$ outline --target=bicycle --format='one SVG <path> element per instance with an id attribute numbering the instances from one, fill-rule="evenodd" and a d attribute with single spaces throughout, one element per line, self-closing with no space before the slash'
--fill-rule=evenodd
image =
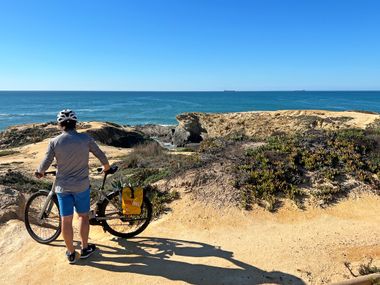
<path id="1" fill-rule="evenodd" d="M 130 238 L 135 236 L 142 232 L 149 224 L 152 218 L 152 205 L 148 198 L 144 189 L 144 196 L 140 214 L 136 215 L 127 215 L 123 214 L 122 205 L 122 184 L 108 194 L 104 192 L 105 183 L 108 175 L 113 174 L 118 170 L 118 166 L 112 166 L 109 171 L 104 172 L 103 182 L 98 191 L 100 195 L 97 200 L 94 209 L 90 210 L 90 225 L 101 225 L 104 231 L 116 236 L 123 238 Z M 24 219 L 26 228 L 31 237 L 36 241 L 43 244 L 47 244 L 57 239 L 61 232 L 61 219 L 59 211 L 59 206 L 55 189 L 55 183 L 53 183 L 51 190 L 40 190 L 30 196 L 26 203 L 24 215 Z M 51 175 L 56 176 L 56 171 L 45 172 L 45 175 Z M 100 172 L 101 168 L 97 170 Z"/>

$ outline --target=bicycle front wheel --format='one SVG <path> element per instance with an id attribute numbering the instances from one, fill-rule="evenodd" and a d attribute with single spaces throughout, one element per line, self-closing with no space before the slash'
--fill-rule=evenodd
<path id="1" fill-rule="evenodd" d="M 103 203 L 101 208 L 100 213 L 99 219 L 102 220 L 104 229 L 110 233 L 116 236 L 124 238 L 130 238 L 135 236 L 142 232 L 147 227 L 150 222 L 152 218 L 152 206 L 148 198 L 144 197 L 141 214 L 137 215 L 123 215 L 120 207 L 122 203 L 121 198 L 118 192 L 108 195 L 109 202 L 106 198 Z"/>
<path id="2" fill-rule="evenodd" d="M 56 196 L 53 196 L 49 204 L 46 208 L 44 213 L 42 213 L 45 204 L 47 200 L 48 192 L 37 192 L 30 196 L 26 204 L 25 209 L 25 225 L 28 232 L 33 239 L 40 243 L 45 244 L 49 243 L 57 239 L 61 232 L 61 219 L 60 219 L 58 203 Z"/>

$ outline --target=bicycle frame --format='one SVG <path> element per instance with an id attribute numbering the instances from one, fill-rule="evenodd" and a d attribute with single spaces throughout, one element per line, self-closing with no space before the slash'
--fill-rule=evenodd
<path id="1" fill-rule="evenodd" d="M 42 208 L 41 212 L 38 217 L 41 220 L 45 217 L 49 216 L 53 206 L 52 201 L 53 196 L 56 194 L 55 187 L 55 181 L 54 181 L 50 191 Z M 106 181 L 107 175 L 105 173 L 102 184 L 98 190 L 96 190 L 100 193 L 100 197 L 96 200 L 100 201 L 102 199 L 107 199 L 109 203 L 111 203 L 119 212 L 114 212 L 109 214 L 119 213 L 120 212 L 122 211 L 121 205 L 115 205 L 112 201 L 108 199 L 107 195 L 108 194 L 104 192 L 104 186 Z M 94 217 L 97 221 L 106 220 L 117 219 L 124 218 L 120 216 L 115 216 L 117 217 Z M 141 219 L 138 218 L 134 219 L 128 219 L 128 221 L 132 221 L 143 220 Z M 90 215 L 92 211 L 96 213 L 97 209 L 95 208 L 94 210 L 90 209 L 89 214 Z M 116 191 L 121 191 L 121 189 L 117 189 Z M 47 173 L 49 174 L 53 174 L 53 172 L 51 173 Z"/>
<path id="2" fill-rule="evenodd" d="M 109 220 L 118 219 L 124 219 L 130 221 L 135 221 L 144 220 L 144 218 L 126 218 L 125 216 L 121 215 L 110 217 L 91 217 L 91 213 L 95 213 L 96 215 L 98 202 L 103 199 L 105 199 L 119 211 L 108 213 L 108 215 L 118 214 L 122 212 L 121 205 L 117 205 L 107 198 L 107 193 L 104 192 L 104 186 L 107 179 L 108 173 L 105 173 L 102 184 L 97 191 L 99 192 L 101 197 L 97 199 L 98 201 L 96 204 L 95 209 L 90 209 L 89 214 L 90 218 L 94 218 L 97 221 Z M 53 184 L 44 204 L 41 212 L 38 217 L 41 221 L 44 217 L 48 217 L 53 207 L 53 203 L 52 201 L 53 197 L 56 193 L 55 189 L 56 181 L 54 180 Z M 56 175 L 55 171 L 50 172 L 46 172 L 45 174 L 51 174 Z M 121 189 L 117 189 L 114 191 L 120 192 L 121 196 Z M 118 169 L 116 168 L 115 172 Z M 41 190 L 44 191 L 46 190 Z"/>
<path id="3" fill-rule="evenodd" d="M 111 187 L 105 187 L 106 178 L 108 174 L 114 174 L 117 170 L 117 166 L 113 166 L 104 175 L 103 183 L 95 189 L 97 191 L 92 200 L 94 205 L 90 208 L 89 219 L 90 225 L 97 225 L 102 227 L 104 231 L 119 237 L 126 238 L 132 237 L 142 232 L 148 225 L 152 218 L 153 208 L 148 197 L 144 196 L 143 204 L 141 206 L 141 212 L 135 215 L 124 214 L 122 204 L 122 194 L 124 183 L 116 183 Z M 61 228 L 62 223 L 56 195 L 60 195 L 58 192 L 59 179 L 55 179 L 50 189 L 42 189 L 30 196 L 27 201 L 24 213 L 26 229 L 33 239 L 40 243 L 47 244 L 56 239 L 61 232 Z M 56 171 L 45 172 L 45 175 L 56 175 Z M 109 220 L 117 221 L 111 223 Z M 122 228 L 118 228 L 121 224 Z M 47 233 L 45 229 L 48 229 Z"/>
<path id="4" fill-rule="evenodd" d="M 55 194 L 55 180 L 50 191 L 45 202 L 41 212 L 38 217 L 41 221 L 44 217 L 44 213 L 47 217 L 49 215 L 53 205 L 52 203 L 52 199 Z"/>

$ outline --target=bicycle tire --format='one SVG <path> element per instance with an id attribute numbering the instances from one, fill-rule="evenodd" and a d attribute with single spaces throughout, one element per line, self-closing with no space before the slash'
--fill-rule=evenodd
<path id="1" fill-rule="evenodd" d="M 152 205 L 148 198 L 144 197 L 143 201 L 142 210 L 146 212 L 146 218 L 143 223 L 139 225 L 137 229 L 131 232 L 123 232 L 115 229 L 115 227 L 109 223 L 109 220 L 106 220 L 102 221 L 102 225 L 104 229 L 105 230 L 111 234 L 118 237 L 125 238 L 130 238 L 135 236 L 139 234 L 146 229 L 146 228 L 149 224 L 152 218 L 152 211 L 153 213 Z M 108 200 L 106 199 L 105 199 L 102 204 L 99 212 L 99 216 L 101 217 L 105 217 L 106 215 L 107 206 L 110 205 Z M 113 192 L 106 197 L 110 200 L 116 199 L 114 198 L 119 198 L 119 192 Z M 121 204 L 121 200 L 116 202 Z M 118 220 L 122 221 L 121 219 Z"/>
<path id="2" fill-rule="evenodd" d="M 58 217 L 57 221 L 58 225 L 54 227 L 53 226 L 52 235 L 50 235 L 46 238 L 44 238 L 40 236 L 33 230 L 32 225 L 33 224 L 31 221 L 33 217 L 32 216 L 32 211 L 31 206 L 34 206 L 33 202 L 35 202 L 37 198 L 47 197 L 48 196 L 48 192 L 43 191 L 39 191 L 31 195 L 27 201 L 26 206 L 25 204 L 24 220 L 26 228 L 30 236 L 36 241 L 42 244 L 47 244 L 57 239 L 61 232 L 61 219 L 59 213 L 59 209 L 58 202 L 56 196 L 53 196 L 52 200 L 53 204 L 53 208 L 55 206 L 58 213 L 54 214 Z M 44 227 L 41 224 L 42 228 Z M 47 199 L 42 199 L 45 200 Z M 55 230 L 53 229 L 56 228 Z"/>

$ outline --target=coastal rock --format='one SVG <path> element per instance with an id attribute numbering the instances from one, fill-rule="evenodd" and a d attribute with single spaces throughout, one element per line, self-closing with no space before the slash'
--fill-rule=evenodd
<path id="1" fill-rule="evenodd" d="M 201 122 L 199 118 L 199 113 L 185 113 L 183 114 L 177 115 L 176 119 L 180 123 L 175 129 L 173 136 L 173 144 L 178 147 L 184 146 L 189 143 L 199 143 L 207 137 L 207 130 L 203 127 Z"/>
<path id="2" fill-rule="evenodd" d="M 85 132 L 92 136 L 95 140 L 100 142 L 106 145 L 125 148 L 130 148 L 138 144 L 140 144 L 150 140 L 147 136 L 139 132 L 125 129 L 123 127 L 119 127 L 115 125 L 106 124 L 100 128 L 96 129 L 90 129 Z"/>
<path id="3" fill-rule="evenodd" d="M 346 111 L 340 112 L 317 110 L 284 110 L 281 111 L 247 112 L 225 113 L 185 113 L 177 116 L 179 124 L 175 131 L 173 138 L 173 143 L 178 146 L 182 146 L 192 142 L 199 142 L 207 137 L 211 138 L 215 138 L 228 136 L 233 137 L 241 137 L 245 136 L 250 137 L 264 138 L 274 134 L 290 134 L 306 132 L 316 130 L 333 130 L 353 128 L 358 128 L 365 129 L 372 126 L 378 126 L 380 121 L 380 114 Z"/>
<path id="4" fill-rule="evenodd" d="M 0 185 L 0 224 L 5 222 L 11 219 L 23 219 L 23 211 L 25 204 L 25 199 L 23 195 L 19 191 Z"/>
<path id="5" fill-rule="evenodd" d="M 31 124 L 15 126 L 7 128 L 6 130 L 0 133 L 0 149 L 3 149 L 12 147 L 16 147 L 39 142 L 47 138 L 52 137 L 60 133 L 55 123 L 45 123 L 43 124 Z"/>
<path id="6" fill-rule="evenodd" d="M 175 131 L 176 126 L 168 126 L 149 124 L 145 124 L 147 125 L 140 125 L 134 126 L 135 130 L 142 133 L 151 138 L 155 138 L 164 143 L 171 143 L 172 141 L 173 135 Z"/>
<path id="7" fill-rule="evenodd" d="M 46 123 L 40 123 L 20 125 L 13 126 L 8 128 L 0 133 L 0 149 L 12 148 L 40 142 L 48 138 L 51 138 L 61 133 L 61 131 L 58 127 L 56 122 L 48 122 Z M 85 123 L 80 123 L 76 126 L 78 130 L 86 129 L 89 126 Z"/>

